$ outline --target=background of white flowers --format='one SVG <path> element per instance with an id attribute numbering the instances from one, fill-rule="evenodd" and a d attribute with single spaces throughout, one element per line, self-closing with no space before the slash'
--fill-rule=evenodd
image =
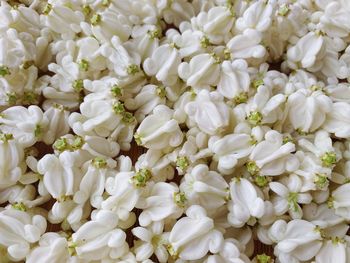
<path id="1" fill-rule="evenodd" d="M 290 263 L 306 262 L 329 263 L 350 263 L 350 238 L 348 234 L 350 217 L 350 57 L 350 1 L 346 0 L 102 0 L 0 1 L 0 262 L 146 262 L 269 263 L 273 262 Z M 273 253 L 263 254 L 257 242 L 273 247 Z"/>

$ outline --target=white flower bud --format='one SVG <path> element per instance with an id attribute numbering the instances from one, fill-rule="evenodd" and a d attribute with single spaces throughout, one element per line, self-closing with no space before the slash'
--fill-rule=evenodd
<path id="1" fill-rule="evenodd" d="M 108 8 L 101 12 L 97 12 L 93 14 L 90 19 L 90 26 L 86 23 L 81 23 L 81 27 L 85 29 L 90 31 L 99 41 L 103 43 L 105 42 L 109 42 L 113 36 L 118 36 L 122 41 L 126 41 L 129 37 L 131 33 L 131 26 L 126 16 L 114 8 Z"/>
<path id="2" fill-rule="evenodd" d="M 289 48 L 287 53 L 288 61 L 287 61 L 289 66 L 294 69 L 302 67 L 307 69 L 311 71 L 317 71 L 322 65 L 322 59 L 324 55 L 325 46 L 324 41 L 322 36 L 317 34 L 314 32 L 310 32 L 301 38 L 300 38 L 296 45 Z"/>
<path id="3" fill-rule="evenodd" d="M 2 34 L 0 38 L 0 49 L 5 51 L 0 53 L 0 65 L 7 68 L 9 70 L 8 72 L 9 74 L 11 70 L 19 67 L 26 62 L 35 60 L 35 56 L 36 52 L 35 42 L 32 36 L 25 32 L 19 34 L 16 30 L 11 28 L 6 31 L 6 33 Z"/>
<path id="4" fill-rule="evenodd" d="M 245 10 L 243 14 L 236 22 L 236 27 L 241 31 L 243 31 L 248 28 L 255 29 L 261 32 L 268 30 L 272 21 L 271 17 L 274 10 L 275 2 L 276 1 L 257 1 L 252 4 Z"/>
<path id="5" fill-rule="evenodd" d="M 346 17 L 350 14 L 350 11 L 345 8 L 344 8 L 341 2 L 333 1 L 331 1 L 326 7 L 324 11 L 324 13 L 320 19 L 320 23 L 321 22 L 323 26 L 323 30 L 327 33 L 328 36 L 333 37 L 345 37 L 350 31 L 350 25 L 348 21 L 341 18 Z"/>
<path id="6" fill-rule="evenodd" d="M 38 241 L 39 241 L 41 235 L 45 232 L 47 224 L 45 218 L 39 215 L 32 216 L 26 212 L 12 209 L 8 210 L 4 210 L 0 212 L 0 221 L 1 223 L 0 230 L 3 234 L 0 243 L 2 246 L 6 247 L 9 255 L 13 260 L 18 261 L 23 260 L 30 251 L 30 246 Z"/>
<path id="7" fill-rule="evenodd" d="M 196 96 L 194 101 L 188 102 L 185 107 L 185 110 L 190 120 L 197 124 L 202 131 L 211 135 L 223 133 L 228 129 L 231 122 L 231 113 L 229 107 L 225 104 L 221 95 L 216 92 L 209 92 L 206 90 L 201 90 Z"/>
<path id="8" fill-rule="evenodd" d="M 125 220 L 128 218 L 131 211 L 135 206 L 139 198 L 140 194 L 139 190 L 133 183 L 133 179 L 136 175 L 134 172 L 124 171 L 119 173 L 114 177 L 109 177 L 106 181 L 105 187 L 106 191 L 110 196 L 105 200 L 101 204 L 102 209 L 112 211 L 118 215 L 121 220 Z M 141 177 L 140 181 L 145 178 Z"/>
<path id="9" fill-rule="evenodd" d="M 210 8 L 208 12 L 200 12 L 196 17 L 191 19 L 192 28 L 196 29 L 201 30 L 211 43 L 218 45 L 229 38 L 231 29 L 234 21 L 234 17 L 231 12 L 229 8 L 222 6 L 218 6 L 216 7 Z"/>
<path id="10" fill-rule="evenodd" d="M 223 238 L 222 233 L 215 229 L 213 220 L 206 216 L 205 210 L 201 207 L 197 205 L 193 205 L 187 209 L 186 213 L 187 217 L 184 217 L 177 221 L 170 233 L 169 238 L 170 245 L 168 247 L 169 254 L 176 258 L 178 257 L 183 260 L 196 260 L 201 258 L 209 252 L 213 253 L 217 253 L 220 249 L 223 243 Z"/>
<path id="11" fill-rule="evenodd" d="M 68 133 L 69 132 L 69 128 L 68 121 L 69 112 L 63 109 L 64 108 L 59 106 L 57 107 L 51 107 L 44 112 L 44 116 L 48 119 L 48 125 L 47 130 L 43 136 L 43 141 L 47 144 L 52 144 L 58 138 Z"/>
<path id="12" fill-rule="evenodd" d="M 125 102 L 126 107 L 131 110 L 136 110 L 135 115 L 136 119 L 140 122 L 144 119 L 146 115 L 150 114 L 157 105 L 161 104 L 165 104 L 166 100 L 166 95 L 167 91 L 166 87 L 162 86 L 150 85 L 145 85 L 141 90 L 134 98 L 127 99 Z"/>
<path id="13" fill-rule="evenodd" d="M 101 210 L 96 214 L 92 220 L 84 224 L 72 235 L 72 239 L 75 250 L 79 258 L 87 260 L 104 260 L 102 259 L 116 260 L 128 253 L 128 245 L 125 240 L 126 234 L 118 228 L 116 228 L 118 223 L 118 216 L 112 212 Z"/>
<path id="14" fill-rule="evenodd" d="M 183 139 L 183 135 L 180 129 L 179 125 L 177 121 L 173 119 L 173 110 L 163 105 L 158 105 L 153 111 L 153 113 L 145 118 L 141 123 L 136 132 L 134 136 L 138 144 L 151 149 L 158 149 L 170 147 L 175 147 L 181 144 Z"/>
<path id="15" fill-rule="evenodd" d="M 244 58 L 260 58 L 264 57 L 266 53 L 266 49 L 261 45 L 262 37 L 260 32 L 256 30 L 250 29 L 246 29 L 241 35 L 237 35 L 232 38 L 227 44 L 228 49 L 231 51 L 231 59 Z"/>
<path id="16" fill-rule="evenodd" d="M 320 91 L 311 92 L 310 90 L 300 89 L 294 93 L 289 96 L 287 102 L 288 113 L 288 117 L 294 129 L 299 130 L 303 132 L 312 132 L 319 128 L 324 122 L 326 118 L 326 114 L 331 112 L 332 108 L 332 103 L 331 99 Z"/>
<path id="17" fill-rule="evenodd" d="M 239 97 L 245 94 L 245 97 L 247 97 L 247 92 L 249 91 L 250 81 L 250 77 L 247 72 L 248 66 L 245 60 L 239 59 L 235 60 L 231 63 L 228 61 L 224 61 L 221 65 L 222 70 L 220 80 L 217 87 L 217 91 L 226 98 L 231 99 L 238 101 Z"/>
<path id="18" fill-rule="evenodd" d="M 325 242 L 319 252 L 316 256 L 315 258 L 316 262 L 322 263 L 331 262 L 335 260 L 340 263 L 346 263 L 349 259 L 348 246 L 344 239 L 337 237 L 335 237 L 331 240 L 325 241 Z"/>
<path id="19" fill-rule="evenodd" d="M 327 132 L 333 133 L 338 137 L 342 138 L 346 138 L 350 137 L 350 120 L 349 116 L 350 110 L 350 106 L 348 103 L 342 102 L 337 102 L 335 103 L 334 103 L 332 108 L 328 115 L 323 127 Z"/>
<path id="20" fill-rule="evenodd" d="M 286 263 L 291 261 L 288 260 L 294 260 L 295 262 L 302 261 L 306 261 L 310 260 L 317 254 L 320 249 L 322 245 L 322 229 L 311 223 L 307 221 L 303 220 L 296 219 L 286 223 L 285 221 L 281 220 L 276 221 L 271 227 L 269 231 L 270 238 L 276 242 L 277 244 L 274 250 L 274 254 L 277 255 L 281 263 Z"/>
<path id="21" fill-rule="evenodd" d="M 208 167 L 203 164 L 199 164 L 193 168 L 190 172 L 186 174 L 180 185 L 180 190 L 184 192 L 185 196 L 188 201 L 189 205 L 198 204 L 207 210 L 209 214 L 214 210 L 225 204 L 229 195 L 228 189 L 228 185 L 222 176 L 218 173 L 214 171 L 210 171 Z"/>
<path id="22" fill-rule="evenodd" d="M 164 20 L 169 24 L 173 24 L 178 27 L 179 27 L 180 23 L 184 21 L 188 21 L 195 15 L 194 13 L 194 9 L 191 3 L 190 3 L 185 0 L 177 0 L 173 2 L 169 2 L 166 0 L 162 0 L 157 3 L 157 6 L 162 12 Z"/>
<path id="23" fill-rule="evenodd" d="M 328 201 L 329 206 L 334 208 L 335 210 L 335 214 L 340 216 L 347 220 L 349 220 L 350 216 L 349 215 L 350 204 L 348 200 L 349 200 L 349 196 L 350 192 L 349 193 L 350 187 L 350 182 L 346 184 L 342 185 L 337 188 L 333 191 L 331 196 Z"/>
<path id="24" fill-rule="evenodd" d="M 34 263 L 57 262 L 64 260 L 65 262 L 69 262 L 69 249 L 67 240 L 63 237 L 58 234 L 53 232 L 43 234 L 39 241 L 39 246 L 35 248 L 28 254 L 26 258 L 26 262 L 30 263 Z"/>
<path id="25" fill-rule="evenodd" d="M 251 135 L 245 134 L 231 134 L 225 136 L 221 138 L 212 137 L 209 141 L 209 147 L 214 154 L 213 159 L 218 162 L 218 169 L 221 173 L 226 174 L 231 174 L 235 166 L 239 164 L 238 162 L 246 157 L 250 154 L 254 147 L 254 139 Z"/>
<path id="26" fill-rule="evenodd" d="M 175 84 L 178 78 L 177 74 L 179 65 L 180 65 L 181 61 L 180 55 L 176 47 L 172 47 L 170 44 L 166 44 L 160 46 L 153 52 L 151 57 L 144 60 L 143 66 L 145 73 L 150 76 L 156 76 L 157 80 L 161 82 L 165 85 L 171 85 Z"/>
<path id="27" fill-rule="evenodd" d="M 242 227 L 252 217 L 260 218 L 264 215 L 265 211 L 265 204 L 262 198 L 262 192 L 246 179 L 242 178 L 235 178 L 230 184 L 230 195 L 232 200 L 228 204 L 228 208 L 230 212 L 228 214 L 228 220 L 230 224 L 236 227 Z"/>
<path id="28" fill-rule="evenodd" d="M 127 77 L 130 75 L 140 74 L 141 72 L 139 65 L 141 61 L 139 54 L 135 52 L 131 52 L 123 46 L 120 40 L 117 36 L 113 36 L 109 43 L 105 43 L 101 48 L 101 54 L 107 59 L 108 63 L 108 68 L 114 71 L 118 76 L 123 77 Z"/>
<path id="29" fill-rule="evenodd" d="M 284 214 L 288 211 L 290 215 L 293 219 L 301 219 L 303 215 L 302 209 L 299 204 L 307 204 L 311 202 L 312 198 L 311 194 L 307 193 L 302 193 L 300 192 L 302 185 L 302 180 L 296 175 L 291 174 L 288 179 L 289 180 L 284 180 L 283 183 L 277 182 L 270 182 L 269 186 L 272 191 L 278 195 L 274 198 L 272 200 L 276 214 L 276 215 L 280 215 Z"/>
<path id="30" fill-rule="evenodd" d="M 0 134 L 0 156 L 1 154 L 0 163 L 0 173 L 1 177 L 0 184 L 0 190 L 6 189 L 6 188 L 16 184 L 16 183 L 20 178 L 25 169 L 24 157 L 24 153 L 23 149 L 13 137 L 11 134 Z"/>
<path id="31" fill-rule="evenodd" d="M 204 54 L 200 54 L 195 56 L 188 62 L 182 62 L 178 68 L 178 74 L 180 78 L 186 81 L 187 85 L 196 88 L 206 88 L 210 86 L 216 86 L 219 80 L 220 71 L 220 67 L 218 59 L 220 59 L 216 55 Z"/>
<path id="32" fill-rule="evenodd" d="M 40 141 L 42 137 L 45 133 L 49 121 L 47 117 L 43 113 L 41 109 L 38 106 L 32 105 L 27 108 L 19 106 L 12 107 L 2 112 L 0 118 L 0 131 L 7 133 L 11 133 L 18 143 L 24 147 L 29 147 L 33 145 L 38 141 Z"/>
<path id="33" fill-rule="evenodd" d="M 257 167 L 259 175 L 279 175 L 287 171 L 292 171 L 296 170 L 299 166 L 299 160 L 295 156 L 291 154 L 295 150 L 295 146 L 292 142 L 283 143 L 283 138 L 282 134 L 272 130 L 265 134 L 265 140 L 257 144 L 250 155 L 250 160 L 252 160 Z"/>
<path id="34" fill-rule="evenodd" d="M 61 35 L 63 39 L 73 39 L 76 33 L 78 33 L 81 31 L 81 27 L 78 25 L 82 22 L 84 18 L 83 14 L 80 12 L 75 12 L 71 9 L 65 6 L 61 5 L 52 5 L 48 3 L 44 11 L 44 14 L 40 16 L 41 23 L 55 32 Z"/>
<path id="35" fill-rule="evenodd" d="M 167 234 L 163 233 L 163 225 L 162 221 L 153 223 L 149 228 L 137 227 L 133 228 L 132 231 L 133 235 L 140 239 L 140 240 L 135 249 L 136 259 L 139 261 L 145 262 L 153 253 L 157 256 L 158 260 L 162 263 L 168 261 L 168 253 L 165 246 L 167 242 Z"/>
<path id="36" fill-rule="evenodd" d="M 139 222 L 141 226 L 146 226 L 153 222 L 157 222 L 169 218 L 177 218 L 181 216 L 183 212 L 183 208 L 186 204 L 186 198 L 184 193 L 180 192 L 177 186 L 162 182 L 160 182 L 153 185 L 150 190 L 148 194 L 138 201 L 136 207 L 143 210 L 139 217 Z"/>

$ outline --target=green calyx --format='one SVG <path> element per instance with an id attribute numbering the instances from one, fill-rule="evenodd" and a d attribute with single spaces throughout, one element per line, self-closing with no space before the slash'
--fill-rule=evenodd
<path id="1" fill-rule="evenodd" d="M 232 3 L 228 3 L 226 6 L 230 13 L 230 16 L 233 18 L 237 17 L 236 16 L 235 10 L 233 4 Z"/>
<path id="2" fill-rule="evenodd" d="M 48 2 L 44 8 L 42 13 L 44 14 L 42 15 L 48 15 L 51 11 L 53 7 L 51 7 L 53 6 L 49 3 Z"/>
<path id="3" fill-rule="evenodd" d="M 313 91 L 322 91 L 323 90 L 322 87 L 321 87 L 317 85 L 313 85 L 309 88 Z"/>
<path id="4" fill-rule="evenodd" d="M 8 67 L 6 66 L 0 66 L 0 75 L 1 77 L 5 77 L 5 76 L 10 74 L 10 71 Z"/>
<path id="5" fill-rule="evenodd" d="M 257 143 L 257 138 L 256 140 L 255 136 L 251 135 L 250 138 L 249 142 L 251 146 L 252 145 L 256 145 Z"/>
<path id="6" fill-rule="evenodd" d="M 246 163 L 246 167 L 248 172 L 252 175 L 258 175 L 259 173 L 259 168 L 254 161 L 248 161 L 250 162 Z"/>
<path id="7" fill-rule="evenodd" d="M 174 260 L 178 259 L 179 255 L 179 252 L 175 250 L 173 246 L 170 244 L 167 245 L 167 250 L 170 255 Z"/>
<path id="8" fill-rule="evenodd" d="M 265 254 L 261 254 L 256 256 L 257 263 L 273 263 L 274 261 L 271 257 Z"/>
<path id="9" fill-rule="evenodd" d="M 103 6 L 106 7 L 110 5 L 110 0 L 103 0 L 102 3 Z"/>
<path id="10" fill-rule="evenodd" d="M 214 60 L 215 65 L 216 64 L 220 64 L 222 62 L 220 58 L 217 54 L 213 53 L 210 54 Z"/>
<path id="11" fill-rule="evenodd" d="M 321 157 L 322 165 L 326 167 L 332 167 L 335 163 L 336 165 L 337 159 L 335 152 L 327 152 L 322 156 Z"/>
<path id="12" fill-rule="evenodd" d="M 62 152 L 68 149 L 69 147 L 69 145 L 66 139 L 67 138 L 60 138 L 56 140 L 53 145 L 54 150 L 56 150 L 60 152 Z"/>
<path id="13" fill-rule="evenodd" d="M 185 171 L 189 165 L 189 161 L 187 157 L 185 156 L 181 156 L 177 157 L 176 161 L 176 165 L 181 171 Z"/>
<path id="14" fill-rule="evenodd" d="M 185 207 L 187 199 L 184 192 L 176 192 L 175 194 L 174 192 L 173 198 L 174 202 L 178 207 L 183 208 Z"/>
<path id="15" fill-rule="evenodd" d="M 261 176 L 259 175 L 254 177 L 254 181 L 256 185 L 262 188 L 267 186 L 269 182 L 269 181 L 268 177 L 264 176 Z"/>
<path id="16" fill-rule="evenodd" d="M 77 64 L 79 65 L 79 69 L 82 71 L 86 71 L 85 72 L 89 70 L 89 62 L 87 60 L 83 59 Z"/>
<path id="17" fill-rule="evenodd" d="M 113 104 L 113 110 L 115 114 L 120 115 L 121 115 L 122 119 L 123 122 L 128 124 L 132 123 L 136 120 L 132 113 L 125 111 L 124 104 L 121 102 L 119 101 Z"/>
<path id="18" fill-rule="evenodd" d="M 325 229 L 323 229 L 319 226 L 317 225 L 314 229 L 315 232 L 320 234 L 321 238 L 324 238 L 322 239 L 326 238 L 326 234 L 324 230 Z"/>
<path id="19" fill-rule="evenodd" d="M 170 47 L 175 49 L 179 49 L 181 47 L 177 46 L 177 44 L 173 42 L 171 44 L 170 42 Z"/>
<path id="20" fill-rule="evenodd" d="M 159 96 L 161 98 L 165 98 L 166 96 L 166 90 L 164 86 L 159 86 L 156 88 L 156 92 L 157 96 Z"/>
<path id="21" fill-rule="evenodd" d="M 76 251 L 77 243 L 73 242 L 71 239 L 71 237 L 68 241 L 68 251 L 70 255 L 71 256 L 75 256 L 77 255 Z"/>
<path id="22" fill-rule="evenodd" d="M 92 11 L 91 7 L 88 5 L 83 5 L 82 10 L 83 14 L 86 16 L 88 16 Z"/>
<path id="23" fill-rule="evenodd" d="M 158 38 L 162 37 L 161 36 L 161 31 L 158 29 L 154 29 L 156 30 L 148 31 L 147 33 L 152 40 Z"/>
<path id="24" fill-rule="evenodd" d="M 38 124 L 35 126 L 34 134 L 36 138 L 40 137 L 41 136 L 43 131 L 41 126 Z"/>
<path id="25" fill-rule="evenodd" d="M 324 189 L 328 186 L 329 182 L 328 177 L 326 175 L 320 174 L 316 174 L 314 180 L 314 182 L 318 189 Z"/>
<path id="26" fill-rule="evenodd" d="M 279 7 L 278 11 L 278 15 L 282 16 L 286 16 L 289 12 L 290 10 L 287 4 L 283 4 Z"/>
<path id="27" fill-rule="evenodd" d="M 14 138 L 12 134 L 10 134 L 0 133 L 0 141 L 4 142 L 8 142 L 9 140 L 13 140 Z"/>
<path id="28" fill-rule="evenodd" d="M 145 169 L 140 169 L 131 179 L 131 180 L 133 184 L 136 188 L 141 188 L 145 186 L 146 186 L 147 182 L 151 179 L 152 175 L 150 171 L 149 170 L 144 168 Z"/>
<path id="29" fill-rule="evenodd" d="M 127 111 L 123 112 L 122 117 L 122 121 L 127 124 L 130 124 L 135 122 L 136 120 L 133 114 L 129 112 L 125 112 Z"/>
<path id="30" fill-rule="evenodd" d="M 22 68 L 24 69 L 28 69 L 29 68 L 33 65 L 34 65 L 34 61 L 30 60 L 32 61 L 26 61 L 22 64 Z"/>
<path id="31" fill-rule="evenodd" d="M 297 130 L 296 128 L 296 131 L 299 135 L 304 136 L 305 136 L 309 133 L 308 132 L 301 130 L 303 129 L 298 128 Z"/>
<path id="32" fill-rule="evenodd" d="M 195 99 L 197 95 L 197 94 L 193 88 L 191 88 L 189 92 L 190 92 L 190 94 L 191 100 L 195 100 Z"/>
<path id="33" fill-rule="evenodd" d="M 25 91 L 23 97 L 23 102 L 25 105 L 29 105 L 36 104 L 38 101 L 38 95 L 32 91 Z"/>
<path id="34" fill-rule="evenodd" d="M 241 177 L 233 177 L 231 180 L 231 182 L 236 183 L 240 183 L 241 181 Z"/>
<path id="35" fill-rule="evenodd" d="M 237 104 L 239 104 L 247 102 L 248 98 L 248 94 L 244 92 L 243 92 L 239 94 L 235 97 L 234 98 L 234 102 Z"/>
<path id="36" fill-rule="evenodd" d="M 247 117 L 247 121 L 248 119 L 249 123 L 255 126 L 259 125 L 262 122 L 263 116 L 260 112 L 256 111 L 251 112 Z"/>
<path id="37" fill-rule="evenodd" d="M 256 89 L 260 86 L 265 84 L 264 83 L 263 79 L 257 79 L 252 82 L 254 83 L 252 83 L 254 88 Z"/>
<path id="38" fill-rule="evenodd" d="M 51 106 L 61 111 L 63 111 L 67 109 L 66 107 L 60 104 L 56 103 L 55 103 Z"/>
<path id="39" fill-rule="evenodd" d="M 229 201 L 232 200 L 230 192 L 230 189 L 228 188 L 225 189 L 226 194 L 225 198 L 224 198 L 227 203 Z"/>
<path id="40" fill-rule="evenodd" d="M 35 174 L 40 182 L 41 181 L 43 180 L 43 175 L 38 173 Z"/>
<path id="41" fill-rule="evenodd" d="M 327 201 L 327 205 L 329 209 L 334 208 L 334 197 L 330 196 Z"/>
<path id="42" fill-rule="evenodd" d="M 323 30 L 318 29 L 314 31 L 316 32 L 315 33 L 318 37 L 325 36 L 325 32 L 321 31 Z"/>
<path id="43" fill-rule="evenodd" d="M 58 203 L 59 202 L 63 202 L 72 200 L 72 196 L 68 195 L 61 195 L 61 196 L 57 198 Z"/>
<path id="44" fill-rule="evenodd" d="M 121 97 L 122 95 L 122 88 L 117 84 L 113 85 L 111 88 L 111 92 L 114 97 Z"/>
<path id="45" fill-rule="evenodd" d="M 205 36 L 203 36 L 202 38 L 201 36 L 200 42 L 200 46 L 203 48 L 207 48 L 210 44 L 209 38 Z"/>
<path id="46" fill-rule="evenodd" d="M 97 157 L 92 160 L 92 164 L 94 167 L 99 169 L 106 168 L 107 164 L 106 160 L 104 158 L 100 157 Z"/>
<path id="47" fill-rule="evenodd" d="M 132 64 L 128 66 L 126 70 L 129 75 L 134 75 L 139 72 L 140 72 L 140 70 L 139 66 L 135 64 Z"/>
<path id="48" fill-rule="evenodd" d="M 123 114 L 121 113 L 125 112 L 125 110 L 124 106 L 122 102 L 119 101 L 113 104 L 113 110 L 115 113 L 116 114 Z"/>
<path id="49" fill-rule="evenodd" d="M 75 92 L 76 91 L 77 93 L 81 93 L 79 92 L 83 91 L 84 87 L 83 80 L 81 79 L 80 79 L 73 81 L 73 82 L 72 86 Z"/>
<path id="50" fill-rule="evenodd" d="M 228 48 L 225 48 L 224 51 L 224 60 L 231 60 L 232 57 L 231 52 Z"/>
<path id="51" fill-rule="evenodd" d="M 72 151 L 80 149 L 83 145 L 85 143 L 83 138 L 80 136 L 75 136 L 74 140 L 73 140 L 72 144 L 69 144 L 66 138 L 61 137 L 56 140 L 53 145 L 54 150 L 61 152 L 68 150 L 68 151 Z"/>
<path id="52" fill-rule="evenodd" d="M 95 26 L 99 24 L 101 21 L 101 15 L 99 14 L 95 14 L 91 17 L 90 21 L 91 25 Z"/>
<path id="53" fill-rule="evenodd" d="M 25 211 L 23 212 L 27 211 L 27 207 L 21 202 L 20 203 L 16 203 L 12 205 L 12 208 L 20 211 Z"/>
<path id="54" fill-rule="evenodd" d="M 289 208 L 295 212 L 298 212 L 299 210 L 299 206 L 297 200 L 298 202 L 298 193 L 294 192 L 290 192 L 288 195 L 287 199 L 289 206 Z"/>
<path id="55" fill-rule="evenodd" d="M 289 135 L 288 135 L 284 137 L 283 140 L 283 144 L 285 144 L 289 142 L 294 143 L 293 140 L 293 138 Z"/>
<path id="56" fill-rule="evenodd" d="M 159 235 L 154 235 L 151 240 L 151 245 L 152 243 L 153 247 L 157 247 L 163 243 L 164 241 L 164 239 Z"/>
<path id="57" fill-rule="evenodd" d="M 84 144 L 85 143 L 84 139 L 80 136 L 75 136 L 75 140 L 74 138 L 72 145 L 71 143 L 71 149 L 74 150 L 80 149 Z"/>
<path id="58" fill-rule="evenodd" d="M 13 105 L 17 103 L 17 94 L 14 92 L 8 92 L 10 93 L 6 93 L 6 102 L 7 102 L 11 105 Z"/>
<path id="59" fill-rule="evenodd" d="M 136 133 L 135 132 L 134 137 L 136 144 L 140 146 L 141 144 L 142 146 L 142 136 Z"/>
<path id="60" fill-rule="evenodd" d="M 62 5 L 68 8 L 73 10 L 73 6 L 72 3 L 68 2 Z"/>
<path id="61" fill-rule="evenodd" d="M 337 236 L 333 237 L 331 239 L 333 245 L 344 244 L 346 243 L 346 240 Z"/>

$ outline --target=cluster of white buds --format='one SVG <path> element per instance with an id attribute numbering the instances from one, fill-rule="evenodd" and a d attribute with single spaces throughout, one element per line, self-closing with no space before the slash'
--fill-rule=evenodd
<path id="1" fill-rule="evenodd" d="M 350 116 L 350 0 L 23 0 L 0 0 L 0 262 L 59 263 L 150 263 L 154 262 L 189 263 L 350 263 L 350 257 Z M 270 252 L 257 250 L 261 243 L 271 247 Z"/>

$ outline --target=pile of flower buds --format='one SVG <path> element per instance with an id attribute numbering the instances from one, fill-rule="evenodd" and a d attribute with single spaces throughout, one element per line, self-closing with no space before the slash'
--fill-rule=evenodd
<path id="1" fill-rule="evenodd" d="M 19 2 L 0 0 L 0 262 L 57 263 L 113 262 L 240 263 L 296 263 L 301 262 L 350 263 L 350 238 L 348 234 L 350 218 L 350 84 L 350 4 L 348 0 L 24 0 Z M 253 249 L 257 241 L 273 247 L 273 255 L 259 254 Z M 145 152 L 133 164 L 130 152 L 137 146 Z"/>

